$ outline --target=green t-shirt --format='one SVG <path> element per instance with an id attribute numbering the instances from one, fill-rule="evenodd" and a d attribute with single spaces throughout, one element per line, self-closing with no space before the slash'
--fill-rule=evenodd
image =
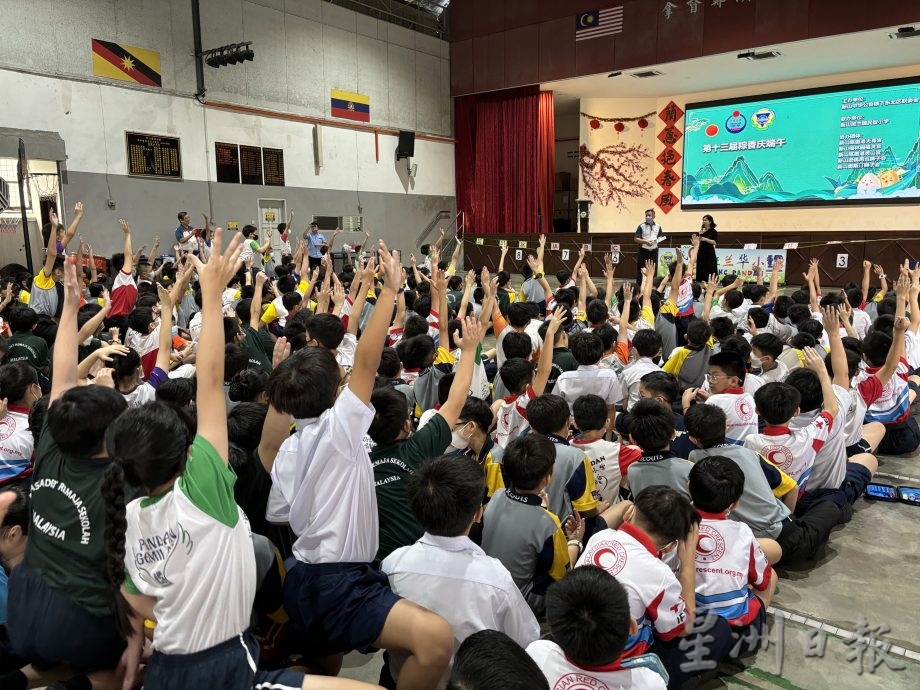
<path id="1" fill-rule="evenodd" d="M 557 380 L 561 374 L 567 371 L 574 371 L 579 367 L 578 363 L 568 348 L 560 347 L 553 348 L 552 364 L 549 377 L 545 389 L 546 392 L 552 392 Z"/>
<path id="2" fill-rule="evenodd" d="M 46 585 L 94 615 L 109 615 L 113 609 L 106 571 L 104 502 L 101 493 L 102 477 L 110 463 L 109 459 L 85 458 L 66 455 L 60 450 L 46 424 L 43 428 L 36 448 L 31 490 L 32 521 L 25 556 L 28 565 L 38 572 Z"/>
<path id="3" fill-rule="evenodd" d="M 242 347 L 246 350 L 249 356 L 249 368 L 260 368 L 268 373 L 272 373 L 272 357 L 274 344 L 269 334 L 262 329 L 254 329 L 248 324 L 242 324 L 243 339 L 241 343 Z"/>
<path id="4" fill-rule="evenodd" d="M 9 339 L 7 344 L 8 348 L 5 363 L 10 363 L 20 361 L 26 362 L 37 370 L 46 369 L 50 363 L 50 354 L 47 342 L 30 332 L 13 334 Z"/>
<path id="5" fill-rule="evenodd" d="M 412 544 L 423 535 L 424 530 L 416 521 L 407 503 L 406 492 L 408 477 L 423 461 L 441 456 L 451 443 L 451 431 L 444 418 L 436 413 L 425 426 L 408 438 L 376 446 L 370 454 L 374 475 L 379 517 L 380 539 L 376 560 L 381 561 L 398 548 Z"/>

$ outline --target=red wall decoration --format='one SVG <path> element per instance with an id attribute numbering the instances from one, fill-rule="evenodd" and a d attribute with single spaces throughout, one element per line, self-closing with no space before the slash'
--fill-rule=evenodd
<path id="1" fill-rule="evenodd" d="M 665 126 L 658 135 L 658 139 L 666 146 L 657 159 L 663 169 L 655 179 L 662 190 L 655 202 L 658 207 L 667 214 L 679 203 L 677 195 L 671 191 L 680 181 L 681 177 L 673 168 L 680 159 L 680 155 L 673 147 L 684 134 L 678 129 L 677 125 L 684 112 L 672 100 L 659 114 L 660 119 L 664 122 Z"/>

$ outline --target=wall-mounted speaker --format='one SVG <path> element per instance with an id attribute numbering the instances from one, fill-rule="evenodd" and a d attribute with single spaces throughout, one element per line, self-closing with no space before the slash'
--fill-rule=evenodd
<path id="1" fill-rule="evenodd" d="M 411 131 L 400 131 L 398 137 L 398 143 L 396 153 L 396 159 L 400 160 L 404 158 L 410 158 L 414 156 L 415 133 Z"/>

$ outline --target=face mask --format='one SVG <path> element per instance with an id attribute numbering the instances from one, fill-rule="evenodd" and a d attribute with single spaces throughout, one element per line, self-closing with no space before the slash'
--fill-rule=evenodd
<path id="1" fill-rule="evenodd" d="M 464 437 L 458 431 L 453 431 L 452 434 L 451 446 L 459 450 L 464 450 L 468 448 L 469 444 L 469 439 Z"/>
<path id="2" fill-rule="evenodd" d="M 655 219 L 651 216 L 646 216 L 646 221 L 648 224 L 652 224 L 654 220 Z"/>
<path id="3" fill-rule="evenodd" d="M 751 364 L 753 369 L 762 369 L 762 360 L 754 355 L 752 353 L 751 358 Z"/>

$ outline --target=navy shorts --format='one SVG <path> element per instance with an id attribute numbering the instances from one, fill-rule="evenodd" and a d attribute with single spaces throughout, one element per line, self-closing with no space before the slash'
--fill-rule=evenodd
<path id="1" fill-rule="evenodd" d="M 8 614 L 7 627 L 12 648 L 16 654 L 29 660 L 36 668 L 43 669 L 67 663 L 77 674 L 116 668 L 125 647 L 125 642 L 120 635 L 113 615 L 95 615 L 46 585 L 39 574 L 24 560 L 11 571 L 9 578 Z"/>
<path id="2" fill-rule="evenodd" d="M 885 424 L 885 434 L 878 447 L 878 452 L 887 455 L 903 455 L 915 452 L 920 445 L 920 428 L 915 417 L 908 417 L 904 421 L 891 424 Z"/>
<path id="3" fill-rule="evenodd" d="M 872 475 L 868 468 L 862 465 L 855 463 L 847 463 L 845 478 L 840 488 L 845 496 L 848 503 L 854 504 L 859 497 L 864 493 L 866 486 L 872 481 Z"/>
<path id="4" fill-rule="evenodd" d="M 258 645 L 251 633 L 246 632 L 201 652 L 181 655 L 174 655 L 155 652 L 146 668 L 143 688 L 151 690 L 184 690 L 188 688 L 199 690 L 252 690 L 256 688 L 270 688 L 274 690 L 299 690 L 303 685 L 304 673 L 289 670 L 267 671 L 258 669 Z"/>
<path id="5" fill-rule="evenodd" d="M 314 659 L 357 649 L 366 653 L 371 650 L 374 642 L 379 638 L 390 611 L 401 598 L 390 589 L 387 576 L 379 570 L 365 563 L 308 564 L 297 561 L 287 572 L 284 584 L 284 605 L 292 623 L 304 637 L 306 643 L 305 654 Z"/>
<path id="6" fill-rule="evenodd" d="M 862 439 L 857 443 L 846 447 L 846 454 L 848 458 L 861 454 L 869 453 L 870 455 L 873 452 L 869 443 L 866 439 Z"/>

